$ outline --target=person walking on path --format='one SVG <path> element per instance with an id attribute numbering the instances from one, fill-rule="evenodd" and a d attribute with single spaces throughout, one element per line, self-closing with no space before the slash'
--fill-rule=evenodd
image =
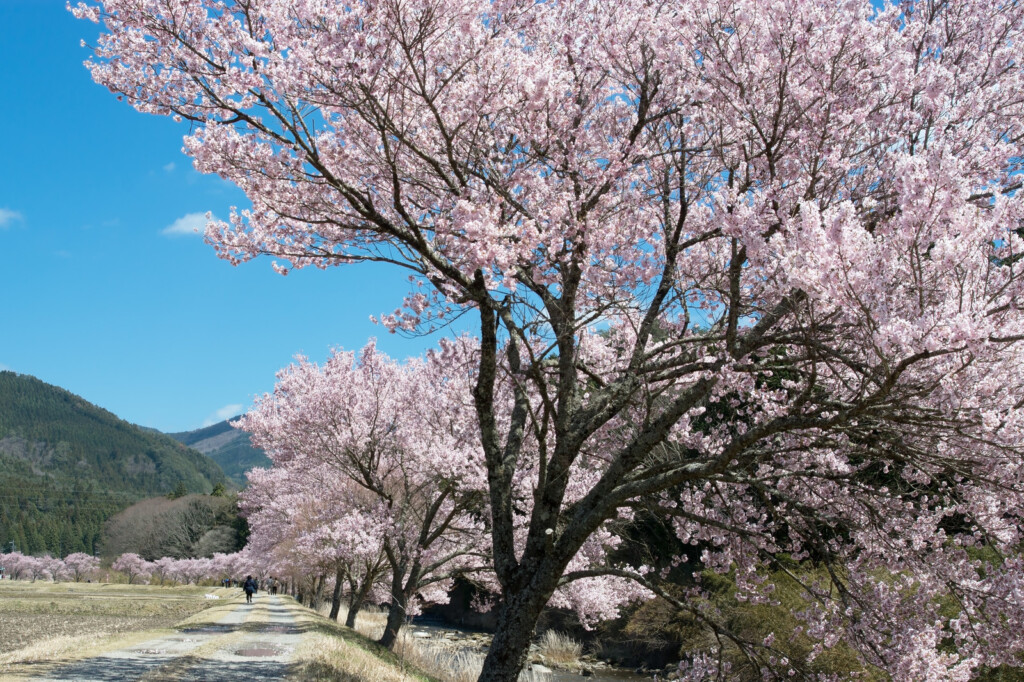
<path id="1" fill-rule="evenodd" d="M 247 603 L 252 603 L 252 598 L 254 593 L 257 592 L 257 584 L 255 579 L 249 574 L 243 584 L 243 589 L 245 593 Z"/>

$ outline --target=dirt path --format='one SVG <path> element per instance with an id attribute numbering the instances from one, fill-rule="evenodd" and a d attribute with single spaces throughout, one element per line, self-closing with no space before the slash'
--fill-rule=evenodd
<path id="1" fill-rule="evenodd" d="M 292 600 L 270 595 L 257 595 L 252 605 L 241 603 L 214 625 L 183 629 L 176 633 L 142 642 L 129 647 L 58 667 L 43 675 L 30 678 L 39 681 L 85 682 L 124 681 L 162 682 L 167 681 L 207 682 L 237 680 L 248 682 L 255 680 L 284 680 L 291 669 L 291 657 L 301 638 L 300 628 L 296 626 L 293 609 L 298 607 Z"/>

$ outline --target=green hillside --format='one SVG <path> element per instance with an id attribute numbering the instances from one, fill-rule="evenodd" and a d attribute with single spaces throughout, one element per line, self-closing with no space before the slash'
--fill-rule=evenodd
<path id="1" fill-rule="evenodd" d="M 94 552 L 105 519 L 139 499 L 170 492 L 181 482 L 189 492 L 209 493 L 215 483 L 226 480 L 216 462 L 166 436 L 135 426 L 65 390 L 29 376 L 0 371 L 0 548 L 9 549 L 11 541 L 20 552 L 62 554 L 78 551 Z"/>
<path id="2" fill-rule="evenodd" d="M 169 434 L 174 439 L 205 454 L 220 466 L 228 478 L 240 486 L 246 485 L 245 472 L 254 467 L 268 467 L 272 463 L 262 450 L 253 447 L 250 442 L 249 433 L 232 428 L 228 420 L 198 430 Z"/>

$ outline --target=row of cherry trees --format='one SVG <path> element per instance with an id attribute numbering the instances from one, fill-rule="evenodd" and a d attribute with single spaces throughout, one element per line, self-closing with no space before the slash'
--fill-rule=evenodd
<path id="1" fill-rule="evenodd" d="M 226 578 L 237 579 L 250 573 L 262 579 L 269 575 L 269 565 L 262 557 L 243 550 L 237 553 L 227 554 L 219 553 L 207 558 L 186 558 L 180 559 L 165 557 L 151 562 L 133 553 L 124 553 L 113 560 L 110 568 L 122 574 L 129 584 L 148 582 L 162 584 L 172 582 L 187 584 L 205 581 L 220 581 Z M 15 580 L 45 580 L 82 582 L 110 577 L 101 567 L 99 558 L 83 553 L 70 554 L 62 559 L 49 556 L 34 556 L 14 552 L 0 555 L 0 563 L 7 578 Z"/>
<path id="2" fill-rule="evenodd" d="M 254 444 L 264 449 L 274 464 L 270 469 L 249 471 L 249 486 L 240 500 L 250 525 L 249 551 L 273 558 L 281 572 L 306 574 L 334 579 L 332 617 L 337 615 L 341 594 L 349 597 L 348 625 L 368 600 L 389 603 L 388 621 L 381 642 L 392 646 L 402 623 L 425 603 L 445 601 L 455 576 L 465 576 L 496 590 L 489 544 L 485 464 L 471 395 L 479 347 L 468 338 L 445 342 L 424 358 L 398 363 L 381 354 L 371 342 L 357 354 L 337 351 L 321 366 L 303 359 L 279 373 L 275 393 L 266 395 L 235 425 L 251 433 Z M 574 607 L 585 622 L 615 615 L 623 597 L 640 593 L 619 577 L 605 577 L 566 587 L 554 594 L 553 604 Z M 600 532 L 573 563 L 582 571 L 600 563 L 611 537 Z M 525 479 L 516 482 L 524 509 L 517 532 L 526 535 L 525 515 L 531 504 Z"/>
<path id="3" fill-rule="evenodd" d="M 26 555 L 19 552 L 0 554 L 0 565 L 4 570 L 4 576 L 9 579 L 50 580 L 71 580 L 78 582 L 97 576 L 100 562 L 98 558 L 84 553 L 76 553 L 70 554 L 62 559 L 49 556 L 38 556 Z"/>
<path id="4" fill-rule="evenodd" d="M 265 396 L 238 425 L 253 434 L 253 443 L 265 450 L 275 465 L 269 470 L 252 472 L 240 506 L 247 512 L 251 531 L 249 546 L 297 566 L 309 566 L 312 573 L 333 575 L 337 585 L 349 585 L 349 622 L 380 582 L 391 606 L 382 643 L 391 646 L 403 621 L 417 608 L 416 596 L 427 599 L 444 596 L 454 574 L 486 566 L 486 535 L 479 510 L 485 478 L 478 459 L 478 440 L 467 418 L 473 407 L 466 401 L 467 372 L 444 374 L 447 359 L 458 363 L 457 346 L 443 359 L 434 353 L 424 361 L 399 365 L 377 351 L 371 343 L 358 356 L 338 351 L 321 367 L 303 360 L 280 373 L 274 394 Z"/>
<path id="5" fill-rule="evenodd" d="M 302 359 L 279 374 L 276 389 L 235 425 L 251 433 L 255 444 L 267 451 L 274 467 L 249 472 L 249 487 L 240 502 L 250 524 L 249 550 L 275 559 L 281 569 L 320 576 L 319 585 L 333 575 L 335 585 L 332 614 L 336 617 L 341 594 L 348 595 L 348 623 L 352 625 L 359 610 L 368 600 L 389 603 L 389 616 L 381 642 L 392 646 L 403 621 L 427 603 L 446 600 L 454 576 L 461 575 L 495 588 L 487 528 L 485 467 L 473 408 L 471 388 L 476 364 L 476 344 L 461 338 L 427 354 L 425 359 L 398 363 L 379 353 L 372 342 L 358 353 L 336 352 L 321 366 Z M 587 603 L 607 613 L 616 607 L 599 598 Z M 568 595 L 557 595 L 568 605 Z"/>
<path id="6" fill-rule="evenodd" d="M 1024 155 L 1024 3 L 999 1 L 903 0 L 876 7 L 868 0 L 103 0 L 79 5 L 76 14 L 105 24 L 90 67 L 94 78 L 141 111 L 175 117 L 188 125 L 185 147 L 200 172 L 216 173 L 244 190 L 252 206 L 207 226 L 207 240 L 232 264 L 270 254 L 278 271 L 370 261 L 391 263 L 416 279 L 403 307 L 381 319 L 392 329 L 427 330 L 461 312 L 476 334 L 470 369 L 446 380 L 468 384 L 474 427 L 451 435 L 465 458 L 432 489 L 419 476 L 452 469 L 445 461 L 420 463 L 387 428 L 364 430 L 350 448 L 309 455 L 311 441 L 267 475 L 295 505 L 275 513 L 272 499 L 253 500 L 255 514 L 300 515 L 309 528 L 347 528 L 342 508 L 386 540 L 379 563 L 367 545 L 353 581 L 386 563 L 391 598 L 408 610 L 410 594 L 444 582 L 449 572 L 424 573 L 476 534 L 497 593 L 497 628 L 480 680 L 510 682 L 519 676 L 541 611 L 576 581 L 626 577 L 661 595 L 714 633 L 721 649 L 687 656 L 692 679 L 725 676 L 724 650 L 738 648 L 750 675 L 817 675 L 814 659 L 789 661 L 770 639 L 748 641 L 709 606 L 700 580 L 669 590 L 641 566 L 607 563 L 610 527 L 640 510 L 663 517 L 697 552 L 700 569 L 732 574 L 747 599 L 772 600 L 763 566 L 783 570 L 793 558 L 823 567 L 825 578 L 804 581 L 804 629 L 825 647 L 841 640 L 897 679 L 965 679 L 980 667 L 1012 662 L 1024 646 L 1024 575 L 1018 557 L 1024 515 L 1024 282 L 1020 268 Z M 445 519 L 465 534 L 441 541 L 432 522 Z M 319 554 L 315 540 L 294 539 L 300 551 Z"/>

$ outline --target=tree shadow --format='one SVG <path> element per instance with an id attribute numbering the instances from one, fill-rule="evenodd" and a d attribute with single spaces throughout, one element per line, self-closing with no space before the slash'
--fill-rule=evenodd
<path id="1" fill-rule="evenodd" d="M 39 680 L 55 680 L 81 682 L 121 682 L 127 680 L 136 680 L 157 670 L 173 661 L 177 657 L 169 655 L 148 655 L 144 658 L 125 658 L 101 656 L 61 665 L 40 673 Z M 39 664 L 48 667 L 46 661 Z"/>
<path id="2" fill-rule="evenodd" d="M 290 675 L 294 679 L 295 664 L 276 661 L 261 660 L 257 657 L 250 661 L 224 661 L 187 656 L 179 659 L 173 666 L 173 670 L 168 670 L 165 677 L 162 673 L 157 677 L 147 677 L 147 682 L 151 680 L 163 680 L 179 682 L 236 682 L 240 680 L 286 680 Z"/>

